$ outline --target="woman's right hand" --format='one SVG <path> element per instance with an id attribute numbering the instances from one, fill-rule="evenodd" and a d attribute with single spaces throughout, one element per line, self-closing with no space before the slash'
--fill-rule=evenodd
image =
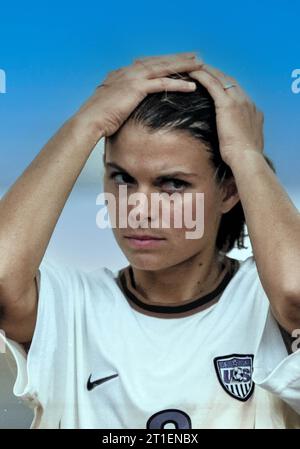
<path id="1" fill-rule="evenodd" d="M 177 79 L 168 78 L 167 76 L 173 73 L 188 72 L 199 69 L 203 63 L 197 57 L 196 53 L 191 52 L 157 57 L 151 57 L 136 59 L 133 64 L 119 69 L 111 71 L 101 85 L 97 87 L 93 95 L 84 103 L 76 114 L 77 116 L 82 117 L 89 123 L 96 126 L 100 130 L 102 135 L 107 137 L 113 134 L 117 131 L 138 105 L 148 94 L 163 91 L 173 91 L 190 92 L 195 90 L 195 83 Z"/>

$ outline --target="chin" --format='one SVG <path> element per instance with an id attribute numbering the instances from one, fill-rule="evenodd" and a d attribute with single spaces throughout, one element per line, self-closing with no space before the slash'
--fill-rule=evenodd
<path id="1" fill-rule="evenodd" d="M 170 260 L 165 260 L 166 254 L 151 254 L 143 252 L 130 253 L 130 255 L 127 251 L 124 255 L 128 260 L 131 266 L 137 269 L 143 270 L 154 271 L 163 269 L 168 267 L 173 265 L 170 265 Z"/>

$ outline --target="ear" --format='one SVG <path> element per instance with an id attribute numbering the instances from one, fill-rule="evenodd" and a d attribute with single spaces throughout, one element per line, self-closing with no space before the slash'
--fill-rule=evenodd
<path id="1" fill-rule="evenodd" d="M 223 186 L 221 188 L 221 211 L 223 214 L 229 212 L 240 200 L 240 199 L 235 181 L 234 177 L 230 177 L 223 182 Z"/>

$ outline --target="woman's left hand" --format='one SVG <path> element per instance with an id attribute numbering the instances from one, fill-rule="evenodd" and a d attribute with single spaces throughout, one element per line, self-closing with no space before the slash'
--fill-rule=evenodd
<path id="1" fill-rule="evenodd" d="M 222 158 L 229 166 L 233 158 L 241 156 L 243 152 L 255 151 L 253 152 L 263 153 L 264 142 L 263 133 L 263 123 L 264 119 L 263 114 L 255 105 L 242 89 L 234 78 L 228 76 L 207 64 L 203 64 L 200 70 L 189 72 L 189 75 L 200 82 L 208 91 L 214 100 L 216 109 L 216 117 L 218 134 L 220 147 L 220 151 Z M 227 88 L 232 84 L 235 86 Z"/>

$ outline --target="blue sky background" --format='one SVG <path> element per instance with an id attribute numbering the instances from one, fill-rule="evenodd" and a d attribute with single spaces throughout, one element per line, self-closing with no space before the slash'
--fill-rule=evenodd
<path id="1" fill-rule="evenodd" d="M 7 94 L 0 94 L 0 195 L 12 184 L 52 135 L 77 109 L 93 91 L 109 71 L 131 63 L 137 57 L 159 55 L 188 51 L 197 51 L 209 63 L 236 77 L 265 113 L 265 132 L 266 152 L 275 163 L 280 180 L 292 196 L 296 205 L 300 208 L 300 187 L 299 126 L 300 94 L 293 94 L 291 72 L 300 66 L 299 14 L 300 0 L 258 0 L 204 1 L 199 0 L 181 1 L 119 1 L 108 2 L 91 0 L 79 1 L 10 1 L 0 2 L 0 68 L 5 70 L 7 78 Z M 95 224 L 96 212 L 95 200 L 99 190 L 101 154 L 94 150 L 61 215 L 47 250 L 47 255 L 63 263 L 89 269 L 104 265 L 116 271 L 127 263 L 109 230 L 98 230 Z M 13 381 L 3 357 L 0 353 L 0 428 L 17 428 L 29 426 L 32 416 L 12 395 Z M 233 250 L 233 257 L 244 259 L 252 250 Z"/>
<path id="2" fill-rule="evenodd" d="M 120 1 L 109 2 L 90 0 L 82 1 L 11 1 L 1 2 L 0 21 L 0 68 L 5 70 L 7 78 L 7 93 L 0 95 L 0 129 L 1 155 L 0 186 L 11 184 L 60 125 L 74 112 L 106 75 L 108 71 L 130 63 L 137 57 L 196 50 L 211 64 L 236 77 L 265 113 L 266 152 L 275 162 L 281 181 L 287 186 L 299 187 L 299 142 L 300 94 L 293 94 L 291 90 L 291 71 L 300 67 L 299 0 L 260 0 L 242 1 L 238 0 L 209 2 L 199 1 Z"/>

